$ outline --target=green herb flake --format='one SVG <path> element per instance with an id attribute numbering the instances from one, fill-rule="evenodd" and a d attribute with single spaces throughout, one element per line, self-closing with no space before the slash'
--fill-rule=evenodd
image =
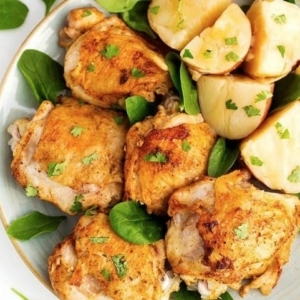
<path id="1" fill-rule="evenodd" d="M 226 61 L 229 61 L 238 62 L 240 58 L 239 57 L 235 52 L 229 52 L 225 57 Z"/>
<path id="2" fill-rule="evenodd" d="M 91 207 L 85 211 L 85 215 L 88 216 L 93 216 L 97 214 L 98 207 L 95 205 Z"/>
<path id="3" fill-rule="evenodd" d="M 300 181 L 300 166 L 298 166 L 293 170 L 292 171 L 290 175 L 289 175 L 287 179 L 292 183 L 299 183 Z"/>
<path id="4" fill-rule="evenodd" d="M 104 56 L 105 58 L 109 60 L 118 55 L 120 50 L 118 46 L 113 44 L 108 44 L 110 45 L 107 45 L 104 49 L 100 51 L 100 54 Z"/>
<path id="5" fill-rule="evenodd" d="M 123 254 L 119 254 L 119 255 L 112 256 L 111 258 L 115 267 L 117 271 L 118 276 L 121 278 L 122 278 L 126 275 L 127 271 L 127 263 Z"/>
<path id="6" fill-rule="evenodd" d="M 150 8 L 150 12 L 153 14 L 157 15 L 160 9 L 160 6 L 153 6 Z"/>
<path id="7" fill-rule="evenodd" d="M 84 130 L 84 128 L 79 126 L 74 126 L 71 130 L 71 134 L 75 137 L 77 137 L 81 135 Z"/>
<path id="8" fill-rule="evenodd" d="M 75 196 L 74 201 L 70 209 L 70 212 L 75 213 L 83 212 L 82 211 L 83 207 L 82 202 L 83 198 L 84 198 L 82 194 L 78 194 L 80 195 Z"/>
<path id="9" fill-rule="evenodd" d="M 189 49 L 185 49 L 183 54 L 183 58 L 189 58 L 193 59 L 194 57 Z"/>
<path id="10" fill-rule="evenodd" d="M 244 223 L 238 226 L 238 227 L 234 229 L 234 232 L 237 237 L 241 239 L 246 239 L 248 236 L 248 224 L 246 223 Z"/>
<path id="11" fill-rule="evenodd" d="M 260 116 L 260 109 L 256 108 L 252 105 L 247 106 L 243 107 L 243 108 L 246 113 L 248 117 L 259 116 Z"/>
<path id="12" fill-rule="evenodd" d="M 282 57 L 283 58 L 284 58 L 285 52 L 285 46 L 281 45 L 277 45 L 277 48 L 280 53 Z"/>
<path id="13" fill-rule="evenodd" d="M 290 134 L 288 129 L 284 128 L 281 123 L 277 122 L 275 125 L 276 131 L 280 138 L 281 139 L 288 139 L 290 138 Z"/>
<path id="14" fill-rule="evenodd" d="M 137 78 L 141 78 L 145 76 L 145 73 L 143 71 L 136 67 L 134 67 L 133 69 L 132 67 L 131 73 L 132 77 Z"/>
<path id="15" fill-rule="evenodd" d="M 87 72 L 94 72 L 95 71 L 95 67 L 94 62 L 92 62 L 88 65 L 87 70 Z"/>
<path id="16" fill-rule="evenodd" d="M 91 15 L 92 15 L 92 11 L 88 9 L 86 11 L 85 9 L 81 16 L 83 18 L 87 17 Z"/>
<path id="17" fill-rule="evenodd" d="M 285 14 L 277 15 L 273 14 L 272 17 L 273 21 L 278 24 L 285 24 L 287 20 L 287 19 Z"/>
<path id="18" fill-rule="evenodd" d="M 67 162 L 62 162 L 64 163 L 49 163 L 48 166 L 47 173 L 48 177 L 55 176 L 57 176 L 63 173 L 67 165 Z"/>
<path id="19" fill-rule="evenodd" d="M 259 157 L 254 156 L 250 156 L 250 161 L 252 165 L 257 166 L 261 166 L 265 163 L 258 158 Z"/>
<path id="20" fill-rule="evenodd" d="M 226 38 L 225 40 L 225 44 L 228 45 L 238 45 L 237 38 L 235 37 L 229 37 L 231 38 Z"/>
<path id="21" fill-rule="evenodd" d="M 89 237 L 90 242 L 94 244 L 102 244 L 107 242 L 109 238 L 110 237 Z"/>
<path id="22" fill-rule="evenodd" d="M 38 189 L 35 187 L 29 184 L 30 185 L 27 185 L 25 189 L 26 195 L 28 197 L 36 197 L 38 194 Z"/>
<path id="23" fill-rule="evenodd" d="M 123 116 L 116 116 L 114 119 L 117 125 L 122 125 L 123 124 L 124 118 Z"/>
<path id="24" fill-rule="evenodd" d="M 161 163 L 165 163 L 167 162 L 167 158 L 164 154 L 159 151 L 158 152 L 154 154 L 152 153 L 149 154 L 144 157 L 144 160 L 150 162 Z"/>
<path id="25" fill-rule="evenodd" d="M 207 49 L 203 54 L 204 57 L 207 58 L 212 58 L 212 50 Z"/>
<path id="26" fill-rule="evenodd" d="M 110 271 L 108 269 L 104 269 L 101 271 L 101 275 L 108 281 L 110 281 L 111 280 L 110 275 Z"/>
<path id="27" fill-rule="evenodd" d="M 182 143 L 182 147 L 183 151 L 188 152 L 191 148 L 190 143 L 189 145 L 188 141 L 184 140 Z"/>
<path id="28" fill-rule="evenodd" d="M 94 153 L 90 155 L 86 157 L 85 156 L 82 160 L 82 162 L 84 165 L 88 165 L 90 164 L 94 161 L 98 160 L 98 154 L 96 153 Z"/>
<path id="29" fill-rule="evenodd" d="M 272 97 L 273 95 L 272 93 L 266 90 L 260 92 L 256 95 L 255 99 L 255 103 L 262 101 L 264 101 Z"/>
<path id="30" fill-rule="evenodd" d="M 233 99 L 230 99 L 226 101 L 225 104 L 227 109 L 233 110 L 237 110 L 238 108 L 236 104 L 231 100 Z"/>
<path id="31" fill-rule="evenodd" d="M 30 300 L 20 292 L 14 288 L 11 288 L 12 292 L 14 292 L 18 297 L 19 295 L 20 299 L 25 300 Z"/>

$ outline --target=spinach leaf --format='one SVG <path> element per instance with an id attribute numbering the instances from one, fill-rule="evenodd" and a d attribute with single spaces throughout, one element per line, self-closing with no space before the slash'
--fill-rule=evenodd
<path id="1" fill-rule="evenodd" d="M 200 296 L 200 294 L 196 291 L 191 291 L 187 290 L 187 289 L 186 285 L 182 282 L 180 285 L 180 287 L 179 291 L 173 292 L 171 295 L 170 299 L 173 300 L 197 300 L 201 299 Z"/>
<path id="2" fill-rule="evenodd" d="M 230 142 L 233 144 L 229 145 L 229 141 L 226 142 L 225 138 L 221 137 L 217 140 L 217 141 L 212 150 L 209 157 L 208 166 L 208 175 L 214 177 L 218 177 L 223 175 L 227 173 L 233 165 L 235 162 L 239 154 L 239 150 L 238 146 L 234 141 Z"/>
<path id="3" fill-rule="evenodd" d="M 109 12 L 112 13 L 118 13 L 130 10 L 131 9 L 136 5 L 136 3 L 143 1 L 147 1 L 149 4 L 149 0 L 121 0 L 123 1 L 117 0 L 96 0 L 101 6 Z"/>
<path id="4" fill-rule="evenodd" d="M 13 238 L 24 241 L 28 240 L 41 234 L 51 232 L 56 230 L 61 222 L 67 218 L 64 216 L 49 216 L 39 212 L 38 211 L 34 211 L 19 218 L 13 221 L 6 230 L 7 234 Z"/>
<path id="5" fill-rule="evenodd" d="M 222 300 L 233 300 L 232 296 L 227 292 L 226 292 L 224 293 L 220 296 L 220 299 Z"/>
<path id="6" fill-rule="evenodd" d="M 118 204 L 114 206 L 111 210 L 109 214 L 109 218 L 111 226 L 115 233 L 125 240 L 131 243 L 136 244 L 148 244 L 153 243 L 163 238 L 165 230 L 164 224 L 154 215 L 148 214 L 144 206 L 134 201 L 126 201 Z"/>
<path id="7" fill-rule="evenodd" d="M 165 56 L 165 61 L 169 69 L 170 76 L 173 84 L 180 96 L 180 106 L 181 110 L 185 110 L 186 113 L 193 115 L 200 113 L 200 109 L 198 100 L 197 91 L 195 84 L 192 79 L 185 65 L 181 60 L 180 56 L 174 52 L 170 52 Z"/>
<path id="8" fill-rule="evenodd" d="M 18 27 L 22 25 L 24 22 L 27 16 L 28 12 L 29 11 L 27 6 L 23 3 L 17 0 L 0 0 L 0 29 L 13 29 Z"/>
<path id="9" fill-rule="evenodd" d="M 56 104 L 58 97 L 66 87 L 66 86 L 63 74 L 63 67 L 49 56 L 46 54 L 37 50 L 29 49 L 23 52 L 18 62 L 18 67 L 21 72 L 29 85 L 39 105 L 43 100 L 49 100 Z"/>
<path id="10" fill-rule="evenodd" d="M 147 116 L 152 115 L 155 113 L 155 107 L 144 98 L 141 96 L 132 96 L 125 99 L 125 106 L 127 114 L 131 124 L 132 125 L 137 122 L 142 120 L 143 119 Z"/>
<path id="11" fill-rule="evenodd" d="M 144 32 L 154 39 L 158 37 L 157 36 L 156 34 L 152 29 L 149 24 L 147 13 L 149 3 L 145 1 L 139 1 L 131 10 L 123 12 L 120 14 L 125 23 L 134 30 Z"/>
<path id="12" fill-rule="evenodd" d="M 290 3 L 296 4 L 296 1 L 294 0 L 283 0 Z"/>
<path id="13" fill-rule="evenodd" d="M 46 11 L 45 14 L 48 14 L 49 13 L 52 6 L 56 0 L 41 0 L 45 3 L 46 7 Z"/>

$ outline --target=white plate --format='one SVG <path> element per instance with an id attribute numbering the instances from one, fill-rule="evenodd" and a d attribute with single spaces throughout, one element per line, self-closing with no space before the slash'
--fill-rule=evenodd
<path id="1" fill-rule="evenodd" d="M 12 178 L 9 165 L 12 158 L 10 148 L 7 143 L 10 137 L 7 132 L 7 128 L 15 119 L 26 116 L 31 117 L 37 105 L 27 85 L 17 67 L 17 62 L 20 56 L 25 49 L 36 49 L 46 53 L 58 61 L 62 62 L 64 53 L 63 49 L 58 46 L 58 34 L 59 30 L 63 25 L 69 11 L 74 8 L 90 5 L 98 7 L 95 1 L 91 0 L 68 0 L 60 5 L 49 15 L 39 25 L 29 36 L 26 41 L 21 47 L 14 58 L 8 70 L 0 88 L 0 122 L 1 126 L 0 143 L 1 154 L 0 157 L 0 216 L 5 227 L 16 218 L 34 210 L 36 210 L 51 215 L 63 215 L 60 211 L 49 203 L 26 197 L 24 191 Z M 64 238 L 73 229 L 75 219 L 70 217 L 59 228 L 56 232 L 40 236 L 27 242 L 19 242 L 12 240 L 12 242 L 23 259 L 32 271 L 44 285 L 50 287 L 47 271 L 47 259 L 56 244 Z M 300 237 L 299 235 L 292 249 L 292 255 L 289 263 L 284 266 L 283 273 L 278 284 L 274 289 L 270 295 L 266 297 L 256 291 L 248 293 L 246 300 L 262 299 L 283 300 L 281 299 L 292 300 L 299 299 L 300 292 L 299 277 L 300 261 L 297 257 L 297 253 L 300 253 Z M 242 299 L 235 292 L 229 292 L 236 299 Z M 37 295 L 38 299 L 47 299 L 41 295 Z M 243 4 L 250 1 L 234 1 Z M 4 255 L 1 251 L 0 255 Z"/>

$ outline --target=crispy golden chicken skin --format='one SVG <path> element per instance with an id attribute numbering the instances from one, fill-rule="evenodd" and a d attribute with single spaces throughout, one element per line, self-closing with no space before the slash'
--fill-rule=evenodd
<path id="1" fill-rule="evenodd" d="M 203 299 L 216 299 L 228 286 L 239 291 L 244 297 L 250 289 L 260 289 L 263 294 L 268 295 L 279 279 L 282 267 L 289 259 L 291 247 L 298 231 L 300 220 L 300 205 L 299 200 L 296 196 L 263 191 L 249 183 L 250 175 L 247 171 L 239 170 L 217 178 L 205 177 L 197 183 L 180 189 L 173 193 L 169 202 L 169 213 L 172 218 L 166 236 L 167 258 L 171 265 L 174 273 L 178 274 L 190 285 L 197 285 Z M 249 279 L 249 283 L 242 284 L 243 279 Z"/>
<path id="2" fill-rule="evenodd" d="M 171 292 L 179 288 L 179 280 L 175 277 L 169 277 L 164 268 L 165 258 L 164 241 L 161 240 L 151 245 L 135 245 L 127 242 L 118 237 L 111 229 L 107 215 L 103 214 L 99 214 L 92 217 L 84 216 L 80 218 L 72 234 L 59 244 L 54 250 L 48 261 L 50 279 L 55 292 L 61 300 L 108 299 L 118 300 L 125 299 L 158 300 L 156 299 L 168 300 Z"/>
<path id="3" fill-rule="evenodd" d="M 124 179 L 123 173 L 125 136 L 128 129 L 127 120 L 123 113 L 101 108 L 88 104 L 81 104 L 73 98 L 64 98 L 62 104 L 55 106 L 50 101 L 44 101 L 38 109 L 32 120 L 28 122 L 26 130 L 22 129 L 22 136 L 17 141 L 13 132 L 19 131 L 23 122 L 16 121 L 9 129 L 13 136 L 13 159 L 11 165 L 12 174 L 23 188 L 31 187 L 35 189 L 39 198 L 53 203 L 66 213 L 71 214 L 76 212 L 72 207 L 76 203 L 84 209 L 94 205 L 99 207 L 100 211 L 106 211 L 112 205 L 121 200 L 123 191 Z M 120 125 L 118 119 L 124 119 Z"/>
<path id="4" fill-rule="evenodd" d="M 71 90 L 74 96 L 83 99 L 88 102 L 102 107 L 109 108 L 116 105 L 124 107 L 124 101 L 128 96 L 137 95 L 143 96 L 147 100 L 152 102 L 156 99 L 156 95 L 165 95 L 172 87 L 172 83 L 168 72 L 168 68 L 164 61 L 164 57 L 157 48 L 131 30 L 121 19 L 114 15 L 106 18 L 96 24 L 79 37 L 75 36 L 75 41 L 69 48 L 65 56 L 64 73 L 67 85 Z M 72 30 L 69 27 L 65 27 L 64 32 Z M 83 31 L 87 28 L 83 20 Z M 76 26 L 77 33 L 81 30 Z"/>
<path id="5" fill-rule="evenodd" d="M 168 198 L 173 191 L 182 186 L 189 184 L 206 172 L 208 159 L 211 150 L 216 140 L 216 135 L 214 131 L 208 124 L 204 123 L 201 115 L 188 115 L 184 113 L 177 112 L 169 114 L 161 105 L 158 112 L 153 118 L 149 118 L 137 123 L 131 127 L 126 137 L 125 181 L 125 199 L 131 199 L 145 204 L 149 213 L 166 214 L 168 203 Z"/>

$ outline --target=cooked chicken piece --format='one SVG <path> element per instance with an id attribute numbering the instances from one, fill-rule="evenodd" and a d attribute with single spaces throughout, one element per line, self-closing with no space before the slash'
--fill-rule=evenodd
<path id="1" fill-rule="evenodd" d="M 124 180 L 123 172 L 125 136 L 128 128 L 127 121 L 122 113 L 104 109 L 88 104 L 83 105 L 73 98 L 64 98 L 62 104 L 54 107 L 50 101 L 43 101 L 32 120 L 27 125 L 27 129 L 18 142 L 11 141 L 13 147 L 13 160 L 11 164 L 12 174 L 22 187 L 30 186 L 37 189 L 39 198 L 53 203 L 66 213 L 71 214 L 78 212 L 80 208 L 85 209 L 91 206 L 98 206 L 101 211 L 105 211 L 112 205 L 122 199 Z M 11 133 L 18 132 L 18 120 L 8 129 Z M 123 123 L 118 122 L 124 117 Z"/>
<path id="2" fill-rule="evenodd" d="M 158 49 L 132 31 L 123 21 L 116 16 L 111 16 L 98 23 L 75 41 L 67 52 L 65 57 L 64 74 L 67 84 L 75 97 L 84 99 L 86 101 L 102 107 L 109 108 L 116 105 L 124 107 L 124 101 L 128 96 L 137 95 L 143 96 L 147 101 L 154 101 L 157 94 L 164 95 L 171 89 L 172 83 L 168 72 L 168 68 L 164 61 L 164 57 L 160 54 Z"/>
<path id="3" fill-rule="evenodd" d="M 215 299 L 226 290 L 226 285 L 239 291 L 241 296 L 245 296 L 250 289 L 260 289 L 264 295 L 269 294 L 279 279 L 283 265 L 288 262 L 292 243 L 296 236 L 300 222 L 300 206 L 299 199 L 295 196 L 291 195 L 267 192 L 259 189 L 250 183 L 250 172 L 241 169 L 217 178 L 205 177 L 198 182 L 175 191 L 170 198 L 168 214 L 172 216 L 166 236 L 166 244 L 167 258 L 170 263 L 175 274 L 179 274 L 186 283 L 193 286 L 199 284 L 199 293 L 204 292 L 203 299 Z M 249 283 L 242 283 L 243 279 L 249 279 Z"/>
<path id="4" fill-rule="evenodd" d="M 131 199 L 146 204 L 148 213 L 165 214 L 167 210 L 167 204 L 168 198 L 173 191 L 182 186 L 189 184 L 206 172 L 208 159 L 211 150 L 216 140 L 216 133 L 208 124 L 204 123 L 201 114 L 195 115 L 188 115 L 184 113 L 177 112 L 169 114 L 161 105 L 158 112 L 153 118 L 149 118 L 132 126 L 129 131 L 126 138 L 125 181 L 125 199 Z"/>
<path id="5" fill-rule="evenodd" d="M 61 300 L 70 299 L 70 300 L 99 299 L 137 299 L 154 300 L 161 299 L 168 300 L 171 292 L 179 289 L 179 278 L 164 270 L 165 256 L 164 241 L 162 240 L 150 245 L 134 245 L 123 240 L 114 233 L 111 229 L 107 215 L 103 214 L 99 214 L 93 217 L 84 216 L 80 218 L 74 230 L 73 234 L 68 237 L 55 248 L 53 253 L 48 260 L 50 280 L 55 292 Z"/>
<path id="6" fill-rule="evenodd" d="M 62 28 L 59 33 L 59 45 L 67 49 L 70 47 L 77 38 L 90 29 L 96 24 L 102 21 L 106 17 L 104 13 L 100 12 L 97 8 L 93 7 L 86 7 L 84 8 L 78 8 L 70 11 L 67 17 L 65 27 Z"/>

